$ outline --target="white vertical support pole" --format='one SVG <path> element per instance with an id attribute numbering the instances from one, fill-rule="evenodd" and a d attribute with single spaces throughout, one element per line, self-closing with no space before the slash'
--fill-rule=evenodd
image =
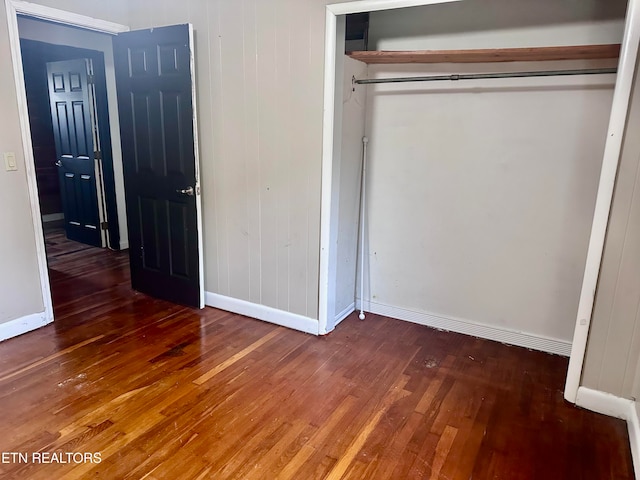
<path id="1" fill-rule="evenodd" d="M 360 251 L 361 255 L 360 296 L 360 308 L 359 319 L 364 321 L 365 317 L 363 306 L 364 304 L 364 285 L 365 235 L 365 226 L 366 204 L 366 177 L 367 149 L 368 139 L 366 136 L 362 138 L 363 150 L 361 180 L 361 194 L 360 203 L 361 207 L 360 214 L 360 226 L 361 234 Z"/>

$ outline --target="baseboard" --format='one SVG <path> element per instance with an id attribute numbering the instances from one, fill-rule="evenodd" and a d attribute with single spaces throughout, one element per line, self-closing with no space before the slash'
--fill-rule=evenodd
<path id="1" fill-rule="evenodd" d="M 632 400 L 626 399 L 604 392 L 582 386 L 578 388 L 576 400 L 576 405 L 589 410 L 628 421 L 632 407 L 635 411 L 634 403 Z"/>
<path id="2" fill-rule="evenodd" d="M 622 419 L 626 421 L 628 430 L 629 440 L 636 480 L 640 480 L 640 425 L 638 407 L 637 403 L 632 400 L 616 396 L 608 393 L 581 386 L 578 390 L 576 401 L 576 405 L 595 412 Z"/>
<path id="3" fill-rule="evenodd" d="M 205 305 L 257 319 L 272 323 L 315 335 L 319 335 L 319 322 L 311 318 L 274 308 L 210 292 L 205 292 Z"/>
<path id="4" fill-rule="evenodd" d="M 43 223 L 52 222 L 62 220 L 64 220 L 64 214 L 62 213 L 54 213 L 52 214 L 43 214 L 41 218 Z"/>
<path id="5" fill-rule="evenodd" d="M 0 341 L 6 340 L 39 328 L 45 326 L 54 320 L 51 318 L 47 318 L 45 311 L 40 313 L 27 315 L 4 323 L 0 323 Z"/>
<path id="6" fill-rule="evenodd" d="M 513 330 L 505 328 L 478 323 L 468 320 L 456 318 L 452 318 L 390 306 L 373 302 L 365 301 L 365 311 L 435 328 L 469 335 L 536 350 L 569 357 L 571 350 L 571 342 Z M 356 301 L 356 309 L 359 305 L 359 301 Z"/>
<path id="7" fill-rule="evenodd" d="M 120 250 L 125 250 L 129 248 L 129 242 L 127 241 L 120 241 Z"/>
<path id="8" fill-rule="evenodd" d="M 342 311 L 336 315 L 334 322 L 334 326 L 336 326 L 341 322 L 348 316 L 353 312 L 355 311 L 355 302 L 349 305 Z"/>

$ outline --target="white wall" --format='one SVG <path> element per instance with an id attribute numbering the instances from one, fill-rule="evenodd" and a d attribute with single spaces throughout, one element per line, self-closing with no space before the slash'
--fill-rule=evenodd
<path id="1" fill-rule="evenodd" d="M 44 302 L 41 292 L 34 228 L 31 214 L 17 106 L 14 80 L 10 67 L 12 63 L 8 37 L 8 29 L 3 8 L 0 14 L 0 61 L 5 67 L 6 74 L 0 77 L 0 108 L 3 113 L 0 122 L 0 153 L 15 152 L 18 171 L 6 172 L 3 160 L 0 170 L 0 227 L 2 231 L 0 238 L 0 325 L 44 310 Z M 2 334 L 4 328 L 0 328 L 0 339 L 7 336 Z"/>
<path id="2" fill-rule="evenodd" d="M 0 109 L 3 113 L 0 122 L 0 153 L 15 152 L 19 171 L 9 172 L 5 171 L 3 159 L 0 165 L 0 227 L 2 231 L 0 235 L 0 324 L 38 312 L 42 312 L 44 308 L 43 298 L 41 294 L 38 267 L 36 257 L 35 235 L 32 220 L 25 171 L 19 124 L 16 120 L 18 116 L 17 103 L 12 95 L 0 95 Z M 0 13 L 0 62 L 4 65 L 12 65 L 8 44 L 6 25 Z M 0 92 L 15 92 L 13 75 L 7 74 L 0 77 Z"/>
<path id="3" fill-rule="evenodd" d="M 622 37 L 627 0 L 590 0 L 586 1 L 566 0 L 466 0 L 461 2 L 376 12 L 370 15 L 369 50 L 461 49 L 545 46 L 619 43 Z"/>
<path id="4" fill-rule="evenodd" d="M 335 136 L 340 135 L 341 141 L 340 161 L 337 163 L 334 155 L 334 168 L 339 168 L 338 221 L 336 270 L 335 318 L 338 322 L 355 307 L 356 283 L 356 267 L 358 263 L 358 248 L 360 193 L 360 181 L 362 158 L 362 139 L 365 133 L 366 88 L 353 88 L 351 78 L 367 78 L 367 64 L 344 56 L 344 66 L 342 92 L 340 99 L 342 110 L 341 131 Z"/>
<path id="5" fill-rule="evenodd" d="M 593 77 L 494 80 L 448 83 L 371 85 L 367 98 L 367 131 L 370 153 L 368 194 L 369 282 L 368 297 L 374 305 L 389 306 L 464 322 L 477 323 L 570 343 L 573 331 L 612 97 L 613 75 Z M 473 65 L 393 67 L 369 65 L 371 77 L 400 76 L 505 69 L 547 69 L 549 64 L 491 65 Z"/>
<path id="6" fill-rule="evenodd" d="M 18 22 L 20 38 L 39 41 L 54 44 L 90 49 L 104 53 L 107 90 L 107 97 L 109 113 L 109 124 L 111 136 L 113 164 L 120 239 L 120 249 L 128 248 L 128 242 L 123 172 L 116 90 L 113 58 L 112 39 L 110 35 L 70 27 L 58 24 L 49 23 L 26 17 L 19 17 Z"/>

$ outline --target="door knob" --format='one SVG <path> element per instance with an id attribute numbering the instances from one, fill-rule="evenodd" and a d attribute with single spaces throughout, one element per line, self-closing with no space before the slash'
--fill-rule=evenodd
<path id="1" fill-rule="evenodd" d="M 55 163 L 56 166 L 58 167 L 62 167 L 62 163 L 61 160 L 57 160 Z"/>
<path id="2" fill-rule="evenodd" d="M 194 194 L 194 188 L 191 186 L 190 186 L 185 189 L 177 189 L 176 192 L 184 195 L 193 196 Z"/>

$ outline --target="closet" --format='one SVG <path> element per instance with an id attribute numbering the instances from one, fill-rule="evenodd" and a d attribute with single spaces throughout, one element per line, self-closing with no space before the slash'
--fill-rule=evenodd
<path id="1" fill-rule="evenodd" d="M 335 322 L 362 304 L 364 311 L 565 355 L 569 355 L 605 142 L 623 26 L 625 2 L 598 2 L 580 6 L 567 0 L 528 7 L 520 0 L 511 3 L 473 1 L 372 13 L 369 22 L 369 51 L 352 52 L 343 60 L 342 83 L 341 153 L 338 212 Z M 363 136 L 368 137 L 363 291 L 360 295 L 359 228 L 361 153 Z M 495 19 L 482 5 L 498 5 L 505 18 Z M 391 78 L 401 81 L 366 85 L 359 81 Z M 427 77 L 427 81 L 403 81 L 414 77 Z M 537 72 L 507 79 L 512 73 Z"/>

